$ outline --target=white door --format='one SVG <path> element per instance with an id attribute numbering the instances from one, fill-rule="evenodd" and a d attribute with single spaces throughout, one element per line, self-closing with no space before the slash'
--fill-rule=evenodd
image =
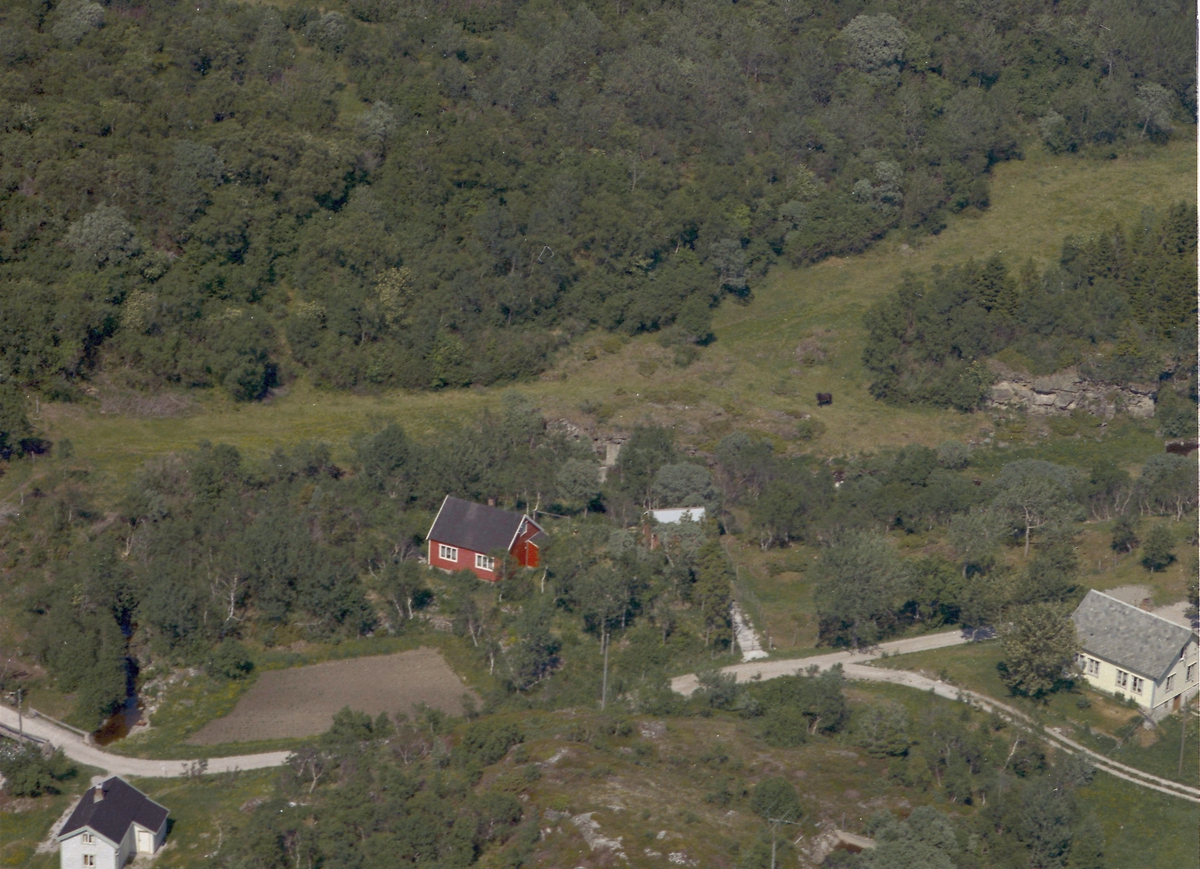
<path id="1" fill-rule="evenodd" d="M 136 844 L 138 853 L 153 853 L 154 847 L 154 840 L 153 833 L 140 829 L 136 829 Z"/>

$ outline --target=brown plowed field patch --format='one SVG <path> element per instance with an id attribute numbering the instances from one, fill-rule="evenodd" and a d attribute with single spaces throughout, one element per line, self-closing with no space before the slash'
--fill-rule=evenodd
<path id="1" fill-rule="evenodd" d="M 319 735 L 330 727 L 334 713 L 346 707 L 375 716 L 382 712 L 411 714 L 413 706 L 422 703 L 451 714 L 462 714 L 462 696 L 470 692 L 437 650 L 423 648 L 402 653 L 326 662 L 292 669 L 268 671 L 241 697 L 231 714 L 210 722 L 186 741 L 191 744 L 204 745 Z"/>

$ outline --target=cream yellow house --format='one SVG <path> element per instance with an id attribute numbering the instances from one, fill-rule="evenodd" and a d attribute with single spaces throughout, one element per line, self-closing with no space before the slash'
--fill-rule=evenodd
<path id="1" fill-rule="evenodd" d="M 1156 719 L 1178 709 L 1200 690 L 1197 632 L 1092 589 L 1072 614 L 1081 648 L 1077 663 L 1086 681 L 1094 687 L 1123 699 L 1132 698 L 1142 710 Z"/>

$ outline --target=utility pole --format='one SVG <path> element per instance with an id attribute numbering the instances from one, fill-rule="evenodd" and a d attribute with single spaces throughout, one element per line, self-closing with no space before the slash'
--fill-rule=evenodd
<path id="1" fill-rule="evenodd" d="M 799 826 L 797 822 L 787 820 L 783 818 L 767 818 L 771 826 L 772 834 L 771 869 L 776 869 L 777 840 L 778 826 L 781 824 L 787 824 Z"/>

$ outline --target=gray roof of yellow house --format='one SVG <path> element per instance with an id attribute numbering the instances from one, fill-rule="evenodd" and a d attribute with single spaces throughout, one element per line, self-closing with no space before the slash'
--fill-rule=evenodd
<path id="1" fill-rule="evenodd" d="M 1160 681 L 1176 662 L 1187 643 L 1197 635 L 1184 627 L 1095 590 L 1090 590 L 1072 615 L 1081 647 L 1086 652 L 1135 673 Z"/>

